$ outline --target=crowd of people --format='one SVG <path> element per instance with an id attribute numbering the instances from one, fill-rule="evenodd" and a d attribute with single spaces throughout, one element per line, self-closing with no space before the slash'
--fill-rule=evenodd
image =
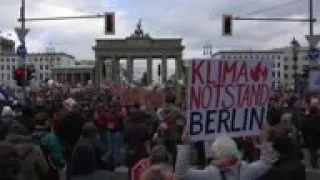
<path id="1" fill-rule="evenodd" d="M 176 103 L 176 96 L 172 93 L 166 91 L 164 107 L 146 107 L 138 103 L 123 106 L 118 97 L 103 89 L 92 89 L 71 93 L 67 91 L 44 89 L 30 95 L 24 105 L 5 101 L 1 101 L 0 144 L 0 180 L 39 180 L 43 179 L 56 180 L 117 179 L 112 172 L 119 166 L 128 166 L 128 179 L 155 180 L 174 180 L 178 179 L 187 180 L 234 180 L 302 180 L 306 179 L 305 165 L 301 162 L 305 158 L 301 148 L 306 147 L 310 152 L 310 160 L 312 167 L 318 168 L 317 159 L 317 151 L 320 145 L 316 137 L 320 134 L 320 127 L 317 120 L 320 114 L 318 103 L 309 102 L 309 107 L 297 107 L 294 98 L 284 104 L 280 104 L 276 100 L 271 100 L 269 110 L 267 122 L 263 129 L 260 137 L 251 137 L 231 138 L 226 136 L 217 138 L 212 142 L 191 142 L 188 134 L 184 131 L 186 123 L 185 110 Z M 147 158 L 151 163 L 137 176 L 130 171 L 140 160 Z M 189 161 L 194 156 L 198 158 L 196 162 Z"/>

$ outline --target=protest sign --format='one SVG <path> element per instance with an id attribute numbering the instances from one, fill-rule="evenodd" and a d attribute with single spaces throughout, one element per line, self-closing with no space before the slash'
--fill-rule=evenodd
<path id="1" fill-rule="evenodd" d="M 140 105 L 142 105 L 150 107 L 162 107 L 164 103 L 164 94 L 165 93 L 151 90 L 136 89 L 132 89 L 126 88 L 119 92 L 118 95 L 120 97 L 120 101 L 122 105 L 133 105 L 136 103 L 140 103 Z"/>
<path id="2" fill-rule="evenodd" d="M 272 87 L 272 61 L 260 61 L 252 59 L 250 60 L 193 60 L 189 70 L 187 116 L 187 129 L 193 140 L 211 140 L 216 136 L 224 134 L 234 137 L 252 135 L 258 135 L 267 113 L 268 102 Z"/>
<path id="3" fill-rule="evenodd" d="M 310 71 L 309 76 L 309 89 L 310 91 L 314 91 L 315 92 L 320 91 L 320 71 L 316 70 L 312 70 L 314 71 Z"/>

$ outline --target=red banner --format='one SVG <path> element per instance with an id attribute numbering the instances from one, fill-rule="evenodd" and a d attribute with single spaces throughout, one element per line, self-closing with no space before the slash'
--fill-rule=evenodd
<path id="1" fill-rule="evenodd" d="M 164 102 L 164 94 L 161 92 L 149 90 L 129 89 L 125 89 L 123 90 L 122 90 L 119 96 L 121 101 L 121 104 L 124 105 L 135 105 L 133 104 L 138 103 L 141 105 L 147 106 L 150 107 L 159 107 L 163 106 Z"/>

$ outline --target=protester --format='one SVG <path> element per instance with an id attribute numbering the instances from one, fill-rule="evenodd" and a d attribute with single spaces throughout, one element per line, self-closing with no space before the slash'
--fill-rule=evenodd
<path id="1" fill-rule="evenodd" d="M 20 164 L 19 155 L 17 151 L 14 146 L 10 143 L 6 142 L 0 142 L 0 180 L 24 180 L 24 179 L 20 172 L 21 171 L 20 167 L 21 168 Z"/>
<path id="2" fill-rule="evenodd" d="M 6 140 L 14 145 L 16 149 L 20 159 L 21 163 L 21 172 L 25 179 L 28 180 L 40 180 L 46 177 L 46 176 L 48 169 L 48 165 L 45 158 L 43 153 L 39 146 L 33 144 L 30 134 L 28 131 L 28 129 L 21 124 L 17 122 L 12 125 L 12 126 L 9 131 L 8 135 L 6 136 Z"/>
<path id="3" fill-rule="evenodd" d="M 32 139 L 35 144 L 40 145 L 41 143 L 41 139 L 50 132 L 50 120 L 48 114 L 44 112 L 40 113 L 38 113 L 35 117 L 35 128 L 33 133 L 32 131 Z"/>
<path id="4" fill-rule="evenodd" d="M 188 180 L 196 180 L 229 179 L 250 180 L 254 180 L 260 177 L 266 173 L 271 168 L 273 163 L 277 160 L 276 154 L 270 143 L 266 142 L 267 137 L 267 133 L 263 132 L 263 140 L 261 151 L 261 156 L 260 160 L 250 163 L 241 160 L 239 156 L 239 152 L 236 144 L 231 138 L 227 137 L 218 137 L 212 145 L 213 161 L 210 165 L 203 170 L 196 170 L 189 168 L 190 142 L 190 137 L 184 132 L 182 139 L 183 145 L 178 145 L 178 154 L 176 164 L 176 172 L 177 176 L 181 179 Z"/>
<path id="5" fill-rule="evenodd" d="M 97 171 L 96 170 L 97 161 L 96 160 L 96 155 L 94 149 L 91 144 L 84 142 L 83 142 L 76 145 L 72 153 L 70 166 L 68 170 L 68 174 L 70 174 L 70 179 L 73 180 L 93 180 L 102 179 L 100 180 L 107 179 L 114 179 L 111 174 L 107 172 Z"/>
<path id="6" fill-rule="evenodd" d="M 141 176 L 140 180 L 177 180 L 177 179 L 173 171 L 172 167 L 167 165 L 162 164 L 160 165 L 154 165 L 147 169 Z"/>
<path id="7" fill-rule="evenodd" d="M 64 107 L 67 113 L 65 115 L 59 125 L 59 130 L 58 130 L 65 143 L 66 152 L 65 155 L 67 159 L 69 157 L 74 146 L 79 139 L 81 134 L 82 128 L 85 121 L 82 117 L 80 112 L 78 111 L 77 107 L 77 103 L 74 99 L 70 98 L 69 98 L 63 102 Z"/>
<path id="8" fill-rule="evenodd" d="M 118 107 L 114 104 L 111 104 L 107 110 L 105 117 L 105 126 L 107 130 L 106 133 L 108 151 L 110 154 L 111 159 L 110 159 L 113 163 L 115 168 L 119 166 L 121 162 L 120 155 L 120 150 L 122 142 L 121 129 L 122 131 L 122 120 L 119 114 L 118 115 L 119 111 L 117 111 Z"/>
<path id="9" fill-rule="evenodd" d="M 97 127 L 91 122 L 87 122 L 83 127 L 81 137 L 78 143 L 77 144 L 86 142 L 90 144 L 91 144 L 95 151 L 96 159 L 97 163 L 97 167 L 95 168 L 100 169 L 109 168 L 106 156 L 108 151 L 107 150 L 107 146 L 99 140 L 99 135 Z"/>
<path id="10" fill-rule="evenodd" d="M 320 112 L 318 108 L 319 107 L 314 106 L 310 108 L 310 113 L 306 120 L 303 124 L 303 126 L 302 130 L 306 146 L 306 147 L 309 151 L 310 155 L 310 162 L 312 167 L 315 168 L 319 168 L 318 159 L 318 150 L 320 147 L 320 139 L 314 137 L 319 137 L 320 135 L 320 123 L 319 119 L 320 117 Z"/>
<path id="11" fill-rule="evenodd" d="M 9 126 L 10 128 L 12 121 L 13 123 L 14 115 L 14 114 L 10 106 L 4 106 L 2 109 L 0 123 L 0 140 L 5 140 L 5 136 L 6 136 L 9 130 Z"/>
<path id="12" fill-rule="evenodd" d="M 161 135 L 164 140 L 164 143 L 168 151 L 171 153 L 173 162 L 173 164 L 176 160 L 176 155 L 177 153 L 176 144 L 180 142 L 181 140 L 181 135 L 184 129 L 186 123 L 185 122 L 185 116 L 183 111 L 179 108 L 175 106 L 176 99 L 175 95 L 171 93 L 167 93 L 165 96 L 165 105 L 164 109 L 160 113 L 162 118 L 161 119 L 160 127 Z"/>
<path id="13" fill-rule="evenodd" d="M 152 139 L 153 135 L 150 128 L 152 123 L 152 116 L 151 116 L 147 113 L 140 111 L 141 112 L 136 112 L 129 115 L 125 121 L 124 140 L 127 145 L 126 154 L 126 163 L 128 167 L 129 171 L 129 179 L 131 176 L 131 170 L 134 165 L 141 159 L 149 157 L 150 143 L 151 138 Z"/>
<path id="14" fill-rule="evenodd" d="M 292 138 L 283 134 L 284 133 L 278 133 L 276 132 L 270 140 L 272 143 L 273 147 L 276 151 L 278 154 L 278 160 L 274 163 L 272 167 L 266 174 L 262 176 L 259 180 L 272 180 L 276 179 L 283 180 L 304 180 L 306 179 L 306 175 L 305 168 L 300 159 L 297 155 L 296 150 L 297 147 L 295 145 Z"/>

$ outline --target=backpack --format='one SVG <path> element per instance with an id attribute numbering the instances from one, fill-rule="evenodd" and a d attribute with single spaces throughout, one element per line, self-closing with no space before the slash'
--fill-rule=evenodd
<path id="1" fill-rule="evenodd" d="M 33 160 L 31 154 L 34 149 L 31 145 L 27 150 L 27 151 L 22 154 L 20 154 L 20 159 L 21 173 L 23 177 L 27 180 L 34 180 L 35 175 L 37 176 L 39 180 L 46 176 L 45 175 L 41 173 L 40 168 L 37 163 Z"/>

